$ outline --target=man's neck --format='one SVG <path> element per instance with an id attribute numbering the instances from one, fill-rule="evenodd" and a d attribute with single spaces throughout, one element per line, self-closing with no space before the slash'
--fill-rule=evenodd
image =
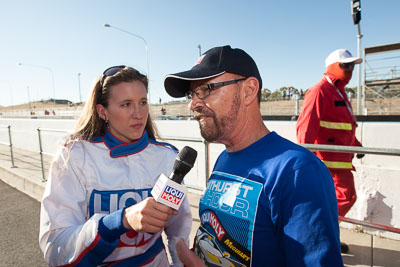
<path id="1" fill-rule="evenodd" d="M 328 73 L 325 73 L 325 75 L 327 75 L 335 86 L 337 88 L 341 90 L 345 90 L 344 89 L 347 84 L 348 83 L 344 81 L 337 77 L 332 74 Z"/>
<path id="2" fill-rule="evenodd" d="M 244 149 L 262 138 L 270 132 L 265 125 L 262 120 L 261 115 L 259 115 L 259 118 L 246 118 L 238 123 L 235 128 L 232 132 L 232 134 L 217 141 L 224 144 L 227 152 L 236 152 Z"/>

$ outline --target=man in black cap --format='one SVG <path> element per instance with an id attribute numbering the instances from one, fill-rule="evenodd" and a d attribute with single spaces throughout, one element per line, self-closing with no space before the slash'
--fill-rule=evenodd
<path id="1" fill-rule="evenodd" d="M 255 62 L 247 53 L 240 49 L 233 49 L 229 46 L 213 48 L 203 54 L 191 70 L 166 76 L 164 83 L 167 93 L 174 97 L 187 97 L 195 119 L 199 121 L 201 134 L 205 140 L 223 143 L 227 149 L 218 157 L 204 194 L 200 201 L 199 212 L 201 223 L 196 235 L 194 250 L 206 265 L 261 266 L 343 266 L 340 250 L 337 204 L 332 180 L 327 168 L 314 154 L 268 130 L 263 122 L 260 110 L 262 80 Z M 188 251 L 180 249 L 183 262 L 188 265 L 193 262 L 185 262 Z"/>

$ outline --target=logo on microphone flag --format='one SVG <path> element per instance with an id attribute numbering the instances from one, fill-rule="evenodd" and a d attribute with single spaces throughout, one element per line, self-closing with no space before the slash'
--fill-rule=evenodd
<path id="1" fill-rule="evenodd" d="M 188 191 L 186 187 L 173 181 L 165 176 L 166 175 L 161 174 L 156 184 L 151 192 L 152 195 L 157 202 L 164 204 L 174 209 L 178 210 L 184 198 Z"/>
<path id="2" fill-rule="evenodd" d="M 164 190 L 164 191 L 161 196 L 162 199 L 164 199 L 169 202 L 179 205 L 184 193 L 172 187 L 167 185 Z"/>

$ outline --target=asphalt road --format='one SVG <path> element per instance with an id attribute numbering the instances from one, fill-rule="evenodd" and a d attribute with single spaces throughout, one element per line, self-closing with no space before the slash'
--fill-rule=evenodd
<path id="1" fill-rule="evenodd" d="M 0 262 L 0 266 L 8 267 L 12 266 L 23 267 L 47 266 L 44 261 L 43 256 L 38 244 L 39 226 L 40 203 L 12 187 L 0 180 Z"/>

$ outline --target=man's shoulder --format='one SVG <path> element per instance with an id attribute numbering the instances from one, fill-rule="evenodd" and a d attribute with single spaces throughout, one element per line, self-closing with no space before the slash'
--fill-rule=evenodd
<path id="1" fill-rule="evenodd" d="M 316 156 L 311 152 L 307 149 L 302 146 L 291 141 L 281 136 L 275 132 L 272 132 L 271 137 L 270 143 L 265 147 L 264 151 L 268 154 L 268 151 L 271 151 L 272 145 L 273 147 L 272 151 L 275 156 L 275 158 L 279 158 L 284 161 L 292 162 L 296 162 L 300 163 L 301 162 L 305 164 L 310 162 L 314 160 Z"/>
<path id="2" fill-rule="evenodd" d="M 329 87 L 329 84 L 325 78 L 324 76 L 323 78 L 322 78 L 310 88 L 307 92 L 318 91 L 319 91 L 327 87 L 328 85 Z"/>
<path id="3" fill-rule="evenodd" d="M 320 81 L 315 84 L 309 89 L 308 89 L 304 99 L 310 101 L 310 99 L 317 99 L 331 98 L 334 91 L 331 90 L 331 85 L 325 80 L 327 79 L 321 79 Z"/>
<path id="4" fill-rule="evenodd" d="M 312 166 L 319 165 L 320 161 L 317 156 L 309 150 L 300 145 L 293 142 L 281 136 L 277 135 L 279 139 L 277 139 L 277 145 L 281 151 L 277 151 L 282 158 L 281 159 L 285 161 L 290 162 L 293 168 L 298 168 L 303 166 L 312 165 Z"/>

